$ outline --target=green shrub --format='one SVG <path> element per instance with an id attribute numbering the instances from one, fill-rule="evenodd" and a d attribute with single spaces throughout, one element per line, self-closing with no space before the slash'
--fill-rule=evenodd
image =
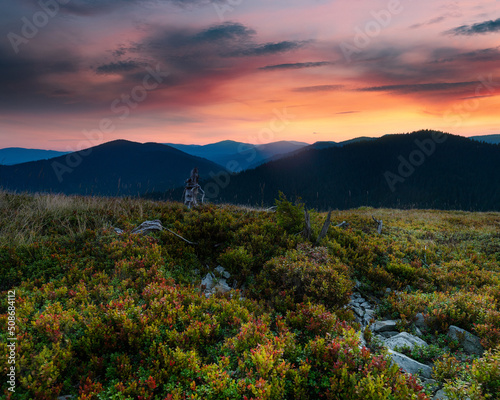
<path id="1" fill-rule="evenodd" d="M 281 192 L 279 192 L 279 199 L 276 199 L 275 203 L 276 205 L 276 209 L 277 221 L 278 225 L 288 232 L 295 234 L 300 233 L 304 228 L 304 204 L 300 203 L 300 199 L 297 199 L 295 205 L 286 199 L 286 196 Z"/>
<path id="2" fill-rule="evenodd" d="M 317 302 L 333 309 L 339 308 L 348 303 L 353 286 L 349 273 L 348 267 L 333 259 L 329 256 L 326 248 L 319 247 L 313 248 L 309 245 L 300 245 L 298 249 L 287 252 L 285 256 L 277 257 L 268 262 L 256 279 L 256 284 L 251 288 L 251 292 L 255 297 L 268 300 L 277 307 L 277 311 L 286 312 L 291 299 L 295 304 L 307 301 Z"/>

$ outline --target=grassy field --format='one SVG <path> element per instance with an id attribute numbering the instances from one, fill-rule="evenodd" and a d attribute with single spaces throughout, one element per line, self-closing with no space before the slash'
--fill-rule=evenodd
<path id="1" fill-rule="evenodd" d="M 0 367 L 3 377 L 0 397 L 8 399 L 52 399 L 71 394 L 73 399 L 381 399 L 431 399 L 431 394 L 417 377 L 405 373 L 389 362 L 387 352 L 365 329 L 366 347 L 360 346 L 359 328 L 348 305 L 354 289 L 379 302 L 377 318 L 397 318 L 400 331 L 413 332 L 416 313 L 423 313 L 429 328 L 425 338 L 432 347 L 414 350 L 411 357 L 434 366 L 434 378 L 452 399 L 495 399 L 500 385 L 500 213 L 476 213 L 421 210 L 358 209 L 332 212 L 332 226 L 347 220 L 348 229 L 331 227 L 319 244 L 315 240 L 327 215 L 311 212 L 312 240 L 303 239 L 303 208 L 282 198 L 275 212 L 227 205 L 205 205 L 190 211 L 181 204 L 121 198 L 70 197 L 55 195 L 25 195 L 0 192 Z M 481 358 L 465 355 L 460 346 L 444 337 L 451 324 L 477 335 L 487 351 Z M 236 290 L 206 297 L 199 285 L 203 277 L 220 265 L 232 275 L 227 281 Z M 196 244 L 189 244 L 166 230 L 146 235 L 132 235 L 131 230 L 145 220 L 159 219 L 164 227 Z M 12 325 L 17 338 L 14 354 L 8 346 Z M 15 364 L 15 391 L 6 383 Z M 383 220 L 384 226 L 380 236 L 372 217 Z M 122 236 L 115 233 L 114 227 L 124 229 Z"/>

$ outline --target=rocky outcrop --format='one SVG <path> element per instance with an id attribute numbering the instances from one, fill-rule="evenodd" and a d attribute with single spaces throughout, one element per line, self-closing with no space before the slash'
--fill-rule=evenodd
<path id="1" fill-rule="evenodd" d="M 375 338 L 378 338 L 379 343 L 388 349 L 388 354 L 393 362 L 406 372 L 419 376 L 423 383 L 428 382 L 424 385 L 428 387 L 430 392 L 436 391 L 439 387 L 435 381 L 431 379 L 432 373 L 432 368 L 428 365 L 423 364 L 395 350 L 395 349 L 407 347 L 412 349 L 416 346 L 429 346 L 426 342 L 418 337 L 406 332 L 399 332 L 397 328 L 399 322 L 395 320 L 375 320 L 377 305 L 369 301 L 360 294 L 355 292 L 352 296 L 348 307 L 354 311 L 356 320 L 363 328 L 368 326 Z M 363 334 L 359 331 L 360 342 L 359 347 L 366 346 Z M 417 318 L 422 329 L 426 329 L 425 320 Z"/>
<path id="2" fill-rule="evenodd" d="M 418 362 L 398 352 L 389 349 L 388 351 L 389 355 L 393 361 L 395 363 L 406 372 L 413 374 L 418 375 L 424 378 L 430 379 L 432 375 L 432 368 L 424 364 Z"/>
<path id="3" fill-rule="evenodd" d="M 373 305 L 358 293 L 355 292 L 352 296 L 350 301 L 349 306 L 355 313 L 356 322 L 360 323 L 363 327 L 369 324 L 375 315 L 375 310 Z"/>
<path id="4" fill-rule="evenodd" d="M 480 342 L 480 339 L 476 336 L 465 330 L 456 326 L 450 325 L 447 336 L 454 340 L 457 340 L 467 353 L 475 355 L 482 356 L 484 352 L 484 349 Z"/>
<path id="5" fill-rule="evenodd" d="M 392 331 L 392 332 L 397 331 L 396 324 L 397 326 L 397 321 L 393 320 L 385 320 L 381 321 L 377 321 L 372 324 L 370 328 L 372 332 L 376 333 L 380 333 Z"/>
<path id="6" fill-rule="evenodd" d="M 405 332 L 401 332 L 396 335 L 391 337 L 384 340 L 384 345 L 388 348 L 392 350 L 399 348 L 408 348 L 412 349 L 416 346 L 422 346 L 426 347 L 429 345 L 425 341 L 409 333 Z"/>
<path id="7" fill-rule="evenodd" d="M 227 283 L 226 279 L 230 278 L 229 272 L 225 271 L 221 265 L 214 269 L 214 273 L 209 272 L 201 281 L 201 287 L 206 297 L 209 297 L 214 294 L 219 293 L 226 293 L 233 289 Z"/>

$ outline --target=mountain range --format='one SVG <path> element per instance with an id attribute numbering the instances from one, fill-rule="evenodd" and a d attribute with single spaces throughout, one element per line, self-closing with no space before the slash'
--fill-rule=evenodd
<path id="1" fill-rule="evenodd" d="M 237 172 L 258 166 L 276 157 L 282 156 L 301 149 L 309 145 L 308 143 L 292 141 L 280 141 L 266 144 L 256 145 L 228 140 L 206 145 L 189 145 L 165 143 L 168 145 L 178 149 L 188 154 L 205 158 L 220 165 L 230 172 Z"/>
<path id="2" fill-rule="evenodd" d="M 60 156 L 49 160 L 43 160 L 9 166 L 0 166 L 0 186 L 6 189 L 21 191 L 61 192 L 68 194 L 91 194 L 108 196 L 121 195 L 139 195 L 154 191 L 164 191 L 182 185 L 189 176 L 191 169 L 195 166 L 199 168 L 201 178 L 209 176 L 210 172 L 214 173 L 220 170 L 220 166 L 206 159 L 189 155 L 172 147 L 155 143 L 142 144 L 123 140 L 116 140 L 85 150 Z"/>
<path id="3" fill-rule="evenodd" d="M 80 152 L 65 154 L 54 158 L 7 166 L 0 164 L 0 188 L 17 191 L 59 192 L 68 194 L 145 196 L 181 200 L 184 183 L 193 167 L 198 167 L 202 184 L 207 190 L 207 199 L 214 202 L 225 202 L 254 205 L 272 205 L 281 191 L 291 198 L 300 197 L 310 207 L 321 209 L 337 208 L 342 209 L 363 206 L 386 207 L 406 207 L 475 210 L 500 210 L 500 181 L 497 174 L 500 169 L 500 146 L 485 142 L 484 138 L 475 140 L 434 131 L 420 131 L 409 134 L 386 135 L 380 138 L 359 138 L 345 142 L 318 142 L 312 145 L 294 142 L 277 142 L 272 144 L 249 147 L 245 150 L 240 142 L 226 141 L 204 146 L 149 143 L 143 144 L 122 140 L 113 141 Z M 251 163 L 241 173 L 231 173 L 244 168 L 235 154 L 246 158 Z M 202 154 L 218 161 L 214 162 L 194 154 Z"/>
<path id="4" fill-rule="evenodd" d="M 500 146 L 472 140 L 463 137 L 432 131 L 421 131 L 408 134 L 387 135 L 376 140 L 360 141 L 341 146 L 336 146 L 319 149 L 311 146 L 293 156 L 274 161 L 230 177 L 229 184 L 220 185 L 217 201 L 253 205 L 272 205 L 281 191 L 290 198 L 301 197 L 307 206 L 323 210 L 353 208 L 363 206 L 402 208 L 407 207 L 472 210 L 500 210 L 500 180 L 497 175 L 500 170 Z"/>
<path id="5" fill-rule="evenodd" d="M 492 134 L 494 135 L 489 135 L 475 136 L 471 137 L 471 139 L 482 142 L 493 144 L 500 144 L 500 135 L 496 134 Z"/>
<path id="6" fill-rule="evenodd" d="M 14 147 L 8 148 L 0 149 L 0 165 L 11 165 L 18 164 L 26 162 L 50 159 L 67 154 L 67 152 L 63 152 L 50 150 L 30 149 Z"/>

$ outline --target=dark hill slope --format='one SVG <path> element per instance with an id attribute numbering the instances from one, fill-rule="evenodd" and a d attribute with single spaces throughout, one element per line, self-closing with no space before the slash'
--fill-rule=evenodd
<path id="1" fill-rule="evenodd" d="M 69 194 L 130 195 L 144 194 L 153 191 L 164 191 L 183 184 L 193 167 L 197 166 L 200 170 L 202 178 L 212 172 L 216 173 L 221 170 L 220 166 L 205 159 L 189 155 L 181 151 L 165 145 L 153 143 L 142 144 L 123 140 L 118 140 L 100 145 L 89 149 L 49 160 L 25 163 L 12 166 L 0 166 L 0 187 L 12 190 L 29 191 L 59 192 Z"/>
<path id="2" fill-rule="evenodd" d="M 375 140 L 348 144 L 342 147 L 332 147 L 324 149 L 308 149 L 286 158 L 268 163 L 232 177 L 229 185 L 220 191 L 219 201 L 256 205 L 272 205 L 280 190 L 289 196 L 300 196 L 311 207 L 322 209 L 335 208 L 344 209 L 362 206 L 478 210 L 500 210 L 500 146 L 472 141 L 463 137 L 446 134 L 434 133 L 442 143 L 435 142 L 432 131 L 421 131 L 408 134 L 388 135 Z M 431 150 L 425 154 L 420 150 L 418 143 L 426 142 Z M 401 166 L 411 159 L 416 165 Z"/>

